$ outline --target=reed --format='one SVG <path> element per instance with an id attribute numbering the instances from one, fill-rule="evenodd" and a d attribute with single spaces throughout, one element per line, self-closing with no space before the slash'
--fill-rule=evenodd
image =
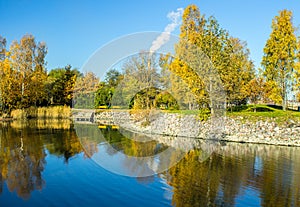
<path id="1" fill-rule="evenodd" d="M 17 109 L 12 111 L 11 113 L 11 117 L 14 119 L 26 119 L 30 118 L 47 119 L 65 119 L 70 118 L 71 114 L 71 108 L 68 106 L 54 106 L 50 107 L 31 107 L 23 109 Z"/>

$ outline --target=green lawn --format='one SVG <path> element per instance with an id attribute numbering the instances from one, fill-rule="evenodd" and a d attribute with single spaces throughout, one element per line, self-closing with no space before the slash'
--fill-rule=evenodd
<path id="1" fill-rule="evenodd" d="M 249 105 L 237 108 L 234 108 L 232 113 L 230 110 L 227 112 L 227 116 L 232 118 L 237 117 L 242 117 L 246 120 L 255 121 L 261 120 L 265 120 L 274 121 L 278 123 L 283 123 L 289 120 L 300 121 L 300 112 L 292 110 L 283 111 L 280 107 L 276 106 L 264 105 L 260 104 L 255 106 L 253 105 Z M 256 108 L 256 112 L 254 112 L 255 107 Z"/>
<path id="2" fill-rule="evenodd" d="M 186 115 L 197 115 L 199 114 L 199 110 L 163 110 L 163 112 L 170 113 L 176 113 Z"/>
<path id="3" fill-rule="evenodd" d="M 293 120 L 299 122 L 300 122 L 300 112 L 292 110 L 283 111 L 280 106 L 272 105 L 267 105 L 259 104 L 257 105 L 251 105 L 241 106 L 233 108 L 231 113 L 231 109 L 227 109 L 226 116 L 233 118 L 237 118 L 237 117 L 241 118 L 246 121 L 246 120 L 255 122 L 260 120 L 265 121 L 273 121 L 279 124 L 283 124 L 287 122 L 289 120 Z M 164 112 L 169 113 L 176 113 L 186 115 L 199 115 L 199 110 L 164 110 Z M 256 108 L 256 113 L 255 111 Z"/>

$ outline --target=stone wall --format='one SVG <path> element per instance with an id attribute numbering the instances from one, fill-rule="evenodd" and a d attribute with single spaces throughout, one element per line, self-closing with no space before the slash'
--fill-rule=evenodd
<path id="1" fill-rule="evenodd" d="M 139 116 L 136 114 L 131 114 L 126 111 L 114 111 L 112 112 L 108 111 L 95 114 L 96 121 L 105 124 L 116 124 L 125 129 L 146 134 L 188 137 L 226 141 L 267 144 L 293 146 L 300 146 L 300 124 L 296 123 L 292 121 L 288 124 L 280 126 L 270 120 L 266 121 L 251 122 L 238 117 L 236 119 L 225 117 L 218 119 L 209 120 L 205 122 L 200 122 L 195 115 L 185 115 L 172 113 L 154 112 L 149 113 L 147 116 Z"/>

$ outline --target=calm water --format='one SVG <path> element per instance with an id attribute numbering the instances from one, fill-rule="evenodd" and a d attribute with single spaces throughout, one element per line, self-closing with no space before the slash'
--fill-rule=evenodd
<path id="1" fill-rule="evenodd" d="M 163 151 L 168 148 L 168 141 L 164 141 L 164 145 L 154 140 L 143 140 L 140 135 L 129 133 L 121 133 L 113 127 L 100 127 L 88 126 L 84 128 L 80 125 L 73 125 L 68 121 L 49 120 L 45 121 L 39 121 L 3 123 L 0 126 L 0 206 L 144 206 L 285 206 L 300 206 L 300 148 L 242 144 L 224 143 L 209 156 L 204 157 L 205 151 L 195 145 L 193 150 L 186 153 L 181 161 L 167 171 L 148 177 L 137 178 L 118 175 L 103 168 L 96 163 L 94 158 L 113 165 L 113 160 L 119 160 L 126 155 L 133 157 L 151 156 Z M 137 164 L 124 162 L 119 165 L 119 172 L 135 172 L 138 168 Z M 170 146 L 176 146 L 170 142 Z"/>

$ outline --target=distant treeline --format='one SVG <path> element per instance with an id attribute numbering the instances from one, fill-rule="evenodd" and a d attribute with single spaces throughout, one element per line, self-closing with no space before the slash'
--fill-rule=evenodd
<path id="1" fill-rule="evenodd" d="M 189 5 L 184 11 L 180 30 L 179 41 L 175 46 L 175 54 L 159 55 L 145 52 L 129 57 L 118 70 L 114 69 L 109 70 L 106 74 L 105 80 L 101 81 L 91 72 L 82 74 L 79 70 L 68 65 L 64 67 L 53 69 L 47 72 L 45 59 L 48 49 L 45 42 L 36 42 L 33 35 L 26 35 L 19 41 L 12 42 L 8 50 L 6 46 L 6 39 L 0 36 L 0 105 L 2 113 L 10 113 L 12 109 L 20 109 L 35 106 L 65 105 L 81 108 L 108 108 L 112 105 L 139 109 L 157 107 L 165 109 L 173 109 L 184 108 L 188 109 L 203 108 L 210 109 L 211 105 L 210 99 L 212 95 L 209 91 L 207 85 L 211 77 L 199 76 L 191 65 L 200 60 L 194 55 L 190 55 L 192 48 L 196 47 L 201 50 L 210 61 L 210 65 L 214 67 L 221 81 L 226 97 L 227 106 L 241 105 L 250 102 L 255 103 L 262 101 L 280 104 L 285 108 L 289 91 L 294 91 L 295 96 L 299 101 L 300 71 L 300 41 L 295 34 L 295 28 L 292 21 L 292 11 L 283 10 L 272 20 L 272 31 L 265 45 L 261 64 L 263 68 L 255 69 L 246 42 L 230 35 L 228 31 L 220 27 L 219 23 L 213 16 L 206 18 L 195 5 Z"/>

